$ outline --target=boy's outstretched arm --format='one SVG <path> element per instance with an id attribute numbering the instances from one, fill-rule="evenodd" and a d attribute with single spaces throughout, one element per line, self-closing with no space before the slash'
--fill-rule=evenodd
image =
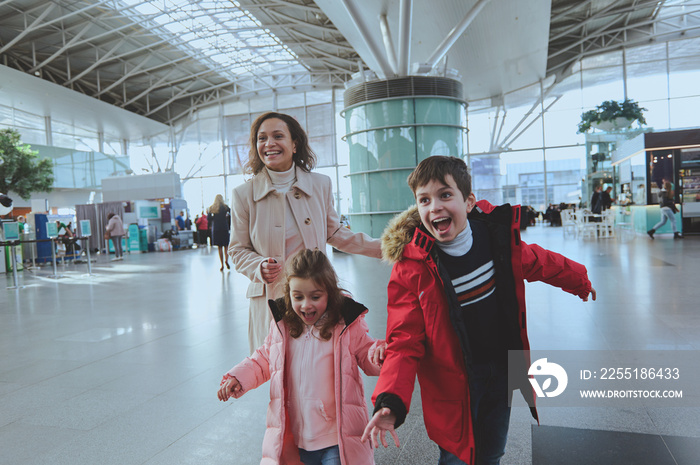
<path id="1" fill-rule="evenodd" d="M 547 250 L 536 244 L 528 244 L 521 241 L 521 250 L 522 278 L 530 282 L 541 281 L 560 288 L 566 292 L 576 295 L 584 301 L 588 301 L 589 296 L 596 301 L 596 293 L 591 284 L 585 266 L 558 253 Z"/>
<path id="2" fill-rule="evenodd" d="M 385 433 L 389 432 L 393 438 L 396 446 L 400 447 L 399 439 L 394 427 L 396 420 L 396 416 L 390 409 L 385 407 L 376 412 L 366 427 L 361 438 L 361 441 L 365 441 L 369 438 L 373 447 L 378 449 L 379 443 L 379 440 L 385 448 L 389 446 L 386 439 Z"/>

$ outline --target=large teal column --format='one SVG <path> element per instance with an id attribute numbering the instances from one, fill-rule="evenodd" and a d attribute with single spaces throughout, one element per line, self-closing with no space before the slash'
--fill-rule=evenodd
<path id="1" fill-rule="evenodd" d="M 346 131 L 344 138 L 349 146 L 350 177 L 352 192 L 352 207 L 349 213 L 351 228 L 379 238 L 387 223 L 392 217 L 415 203 L 414 196 L 406 182 L 408 176 L 421 160 L 433 155 L 465 157 L 466 125 L 466 104 L 462 98 L 462 86 L 460 82 L 449 78 L 429 76 L 411 76 L 389 80 L 365 82 L 348 88 L 344 95 Z"/>

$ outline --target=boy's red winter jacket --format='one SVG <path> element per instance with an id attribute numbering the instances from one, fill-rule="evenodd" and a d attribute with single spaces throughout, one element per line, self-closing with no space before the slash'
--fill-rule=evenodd
<path id="1" fill-rule="evenodd" d="M 473 464 L 474 448 L 465 355 L 450 318 L 449 303 L 431 251 L 435 240 L 421 228 L 417 208 L 413 207 L 392 220 L 382 238 L 383 259 L 394 263 L 388 288 L 387 354 L 372 400 L 375 404 L 375 411 L 382 407 L 389 407 L 397 416 L 397 426 L 402 423 L 410 405 L 416 374 L 420 382 L 424 420 L 429 437 L 440 446 L 469 464 Z M 546 282 L 582 298 L 587 297 L 592 288 L 585 267 L 561 255 L 521 241 L 519 233 L 520 208 L 507 205 L 496 207 L 480 200 L 469 215 L 469 219 L 484 220 L 489 228 L 497 277 L 497 289 L 500 305 L 504 306 L 507 316 L 504 327 L 510 336 L 510 350 L 529 350 L 525 310 L 524 280 Z M 523 375 L 519 385 L 524 395 L 533 397 L 532 389 L 527 379 L 529 361 L 523 360 Z"/>

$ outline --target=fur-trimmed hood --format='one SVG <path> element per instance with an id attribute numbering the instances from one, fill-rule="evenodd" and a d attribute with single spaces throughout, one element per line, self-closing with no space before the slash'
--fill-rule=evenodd
<path id="1" fill-rule="evenodd" d="M 383 233 L 381 239 L 381 243 L 382 259 L 390 264 L 394 264 L 402 259 L 405 247 L 413 238 L 417 227 L 421 226 L 421 220 L 416 206 L 414 205 L 407 210 L 397 215 L 390 220 Z"/>
<path id="2" fill-rule="evenodd" d="M 382 259 L 392 265 L 400 261 L 404 256 L 406 246 L 413 241 L 419 247 L 415 250 L 421 255 L 427 255 L 433 246 L 435 239 L 423 228 L 417 206 L 414 205 L 390 220 L 381 237 L 381 243 Z M 519 216 L 515 219 L 511 219 L 513 208 L 508 204 L 497 207 L 485 200 L 478 200 L 475 205 L 473 210 L 469 213 L 468 218 L 483 218 L 487 216 L 505 225 L 509 225 L 513 221 L 519 224 Z M 519 215 L 519 206 L 514 208 Z"/>

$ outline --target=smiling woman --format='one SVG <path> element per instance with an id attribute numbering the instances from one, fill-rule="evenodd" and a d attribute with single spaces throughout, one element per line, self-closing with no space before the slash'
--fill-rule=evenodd
<path id="1" fill-rule="evenodd" d="M 309 145 L 307 136 L 300 124 L 292 117 L 283 113 L 269 112 L 258 117 L 251 127 L 249 143 L 250 153 L 246 171 L 253 174 L 252 179 L 234 189 L 232 199 L 232 233 L 228 252 L 231 256 L 236 270 L 251 280 L 245 297 L 250 298 L 249 319 L 249 346 L 251 353 L 262 344 L 269 328 L 271 317 L 266 301 L 282 297 L 284 279 L 283 266 L 288 257 L 302 249 L 318 249 L 325 253 L 326 243 L 342 251 L 381 258 L 380 241 L 361 233 L 355 233 L 340 224 L 338 215 L 333 205 L 331 181 L 327 176 L 311 172 L 316 162 L 316 157 Z"/>

